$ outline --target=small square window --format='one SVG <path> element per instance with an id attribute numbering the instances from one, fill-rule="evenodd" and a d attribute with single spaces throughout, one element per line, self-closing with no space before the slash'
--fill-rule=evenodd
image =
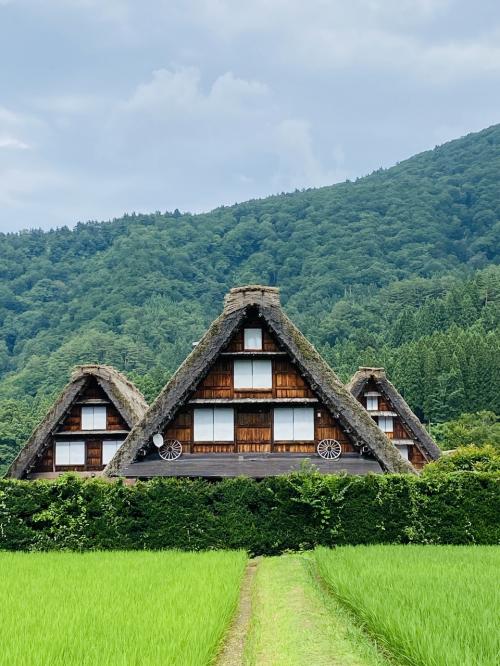
<path id="1" fill-rule="evenodd" d="M 391 416 L 380 416 L 378 419 L 378 423 L 379 427 L 383 432 L 388 433 L 392 433 L 393 431 L 393 417 Z"/>
<path id="2" fill-rule="evenodd" d="M 107 411 L 105 406 L 83 406 L 81 414 L 81 430 L 106 430 L 107 426 Z"/>
<path id="3" fill-rule="evenodd" d="M 378 396 L 367 396 L 366 401 L 367 399 L 367 410 L 370 411 L 377 411 L 378 409 Z"/>
<path id="4" fill-rule="evenodd" d="M 262 341 L 262 329 L 258 328 L 244 328 L 244 350 L 262 350 L 263 346 Z"/>
<path id="5" fill-rule="evenodd" d="M 409 453 L 408 446 L 406 445 L 398 445 L 397 448 L 400 453 L 404 459 L 409 460 Z"/>

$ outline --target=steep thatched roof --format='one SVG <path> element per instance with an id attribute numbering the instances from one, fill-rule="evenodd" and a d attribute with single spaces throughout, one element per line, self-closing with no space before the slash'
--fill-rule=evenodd
<path id="1" fill-rule="evenodd" d="M 232 289 L 226 297 L 223 312 L 212 324 L 206 333 L 167 384 L 143 418 L 132 430 L 105 470 L 106 475 L 118 475 L 146 450 L 153 434 L 162 431 L 167 423 L 171 421 L 179 409 L 188 399 L 243 321 L 250 310 L 257 311 L 275 335 L 280 344 L 290 355 L 306 380 L 356 444 L 361 447 L 366 445 L 385 471 L 404 472 L 414 472 L 412 465 L 402 457 L 355 398 L 349 393 L 335 374 L 311 344 L 284 313 L 281 307 L 277 288 L 253 285 Z"/>
<path id="2" fill-rule="evenodd" d="M 51 434 L 86 384 L 89 378 L 95 378 L 131 429 L 142 418 L 146 411 L 148 406 L 142 394 L 126 377 L 111 366 L 101 365 L 82 365 L 75 368 L 68 383 L 41 422 L 36 428 L 7 471 L 6 476 L 13 478 L 21 478 L 43 451 Z"/>
<path id="3" fill-rule="evenodd" d="M 384 368 L 360 367 L 347 385 L 347 388 L 357 399 L 365 387 L 370 381 L 374 382 L 381 394 L 387 398 L 406 426 L 426 457 L 434 460 L 440 457 L 441 453 L 440 449 L 434 442 L 429 434 L 397 389 L 387 378 Z"/>

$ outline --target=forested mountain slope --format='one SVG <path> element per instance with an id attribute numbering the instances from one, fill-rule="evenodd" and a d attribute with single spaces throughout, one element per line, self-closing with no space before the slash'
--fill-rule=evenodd
<path id="1" fill-rule="evenodd" d="M 413 407 L 426 419 L 441 420 L 475 409 L 500 410 L 498 402 L 500 272 L 497 266 L 500 231 L 500 128 L 500 124 L 414 157 L 393 167 L 351 182 L 251 201 L 200 215 L 173 213 L 126 216 L 112 222 L 79 224 L 74 230 L 34 231 L 0 236 L 0 459 L 17 446 L 50 396 L 65 383 L 70 367 L 78 362 L 108 362 L 127 372 L 151 399 L 221 308 L 223 294 L 234 285 L 256 282 L 281 286 L 283 303 L 290 315 L 345 379 L 360 363 L 384 364 Z"/>

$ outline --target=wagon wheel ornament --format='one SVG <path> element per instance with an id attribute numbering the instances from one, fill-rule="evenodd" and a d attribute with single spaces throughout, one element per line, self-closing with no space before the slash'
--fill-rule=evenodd
<path id="1" fill-rule="evenodd" d="M 317 452 L 319 456 L 325 459 L 331 460 L 335 460 L 339 458 L 342 452 L 340 443 L 334 439 L 323 439 L 318 443 L 317 448 Z"/>
<path id="2" fill-rule="evenodd" d="M 182 445 L 178 440 L 173 439 L 169 440 L 165 440 L 162 446 L 157 450 L 161 458 L 167 461 L 172 461 L 177 459 L 181 456 L 182 452 Z"/>

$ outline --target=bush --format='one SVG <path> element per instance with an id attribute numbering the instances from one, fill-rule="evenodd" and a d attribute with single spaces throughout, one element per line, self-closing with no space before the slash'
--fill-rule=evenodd
<path id="1" fill-rule="evenodd" d="M 304 472 L 259 481 L 242 477 L 213 483 L 198 479 L 160 479 L 128 486 L 121 481 L 109 482 L 66 475 L 54 481 L 0 481 L 0 550 L 51 550 L 170 549 L 193 550 L 243 548 L 253 554 L 278 554 L 285 551 L 346 544 L 405 543 L 495 544 L 500 542 L 500 474 L 479 472 L 431 473 L 416 477 L 408 475 L 322 476 L 316 473 Z"/>
<path id="2" fill-rule="evenodd" d="M 492 445 L 488 445 L 483 447 L 469 446 L 459 448 L 454 451 L 444 455 L 436 461 L 425 466 L 422 474 L 427 475 L 438 473 L 445 473 L 457 471 L 500 472 L 500 450 L 495 449 Z"/>
<path id="3" fill-rule="evenodd" d="M 480 447 L 487 445 L 492 445 L 496 450 L 500 452 L 500 417 L 493 412 L 489 411 L 481 411 L 474 413 L 465 413 L 455 420 L 436 424 L 431 427 L 431 433 L 440 447 L 445 450 L 455 449 L 459 447 L 472 445 Z"/>

